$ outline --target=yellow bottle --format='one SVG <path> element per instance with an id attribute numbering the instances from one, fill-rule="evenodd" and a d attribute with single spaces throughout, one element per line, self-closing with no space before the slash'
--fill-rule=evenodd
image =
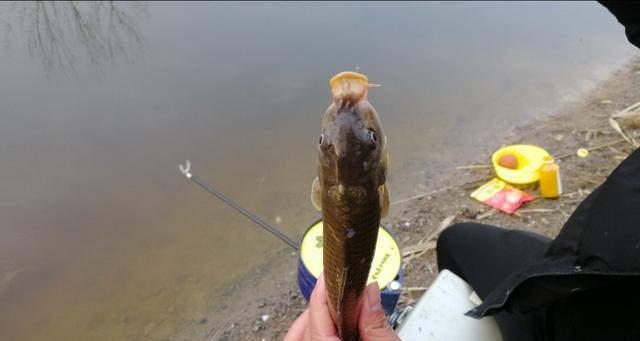
<path id="1" fill-rule="evenodd" d="M 548 155 L 543 158 L 543 164 L 540 169 L 540 193 L 543 197 L 548 198 L 555 198 L 559 197 L 562 193 L 562 187 L 559 166 L 554 161 L 553 156 Z"/>

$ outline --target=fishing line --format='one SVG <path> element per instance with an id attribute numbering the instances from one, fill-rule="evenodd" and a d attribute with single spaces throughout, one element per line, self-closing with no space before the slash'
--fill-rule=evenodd
<path id="1" fill-rule="evenodd" d="M 190 172 L 191 165 L 189 160 L 187 160 L 185 165 L 180 164 L 179 167 L 181 172 L 189 179 L 210 193 L 214 195 L 227 204 L 232 207 L 251 220 L 290 246 L 295 250 L 298 251 L 299 249 L 298 245 L 275 227 L 262 220 L 250 212 L 216 189 L 210 186 L 205 182 Z"/>

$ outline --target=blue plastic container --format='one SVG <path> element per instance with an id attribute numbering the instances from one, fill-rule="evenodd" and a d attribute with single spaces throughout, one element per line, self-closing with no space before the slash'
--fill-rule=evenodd
<path id="1" fill-rule="evenodd" d="M 386 314 L 392 314 L 397 304 L 403 284 L 403 273 L 401 263 L 401 252 L 394 234 L 388 227 L 381 224 L 372 267 L 369 277 L 369 282 L 376 280 L 381 288 L 381 303 Z M 317 281 L 317 276 L 322 270 L 322 221 L 318 219 L 308 228 L 301 241 L 298 262 L 297 277 L 299 289 L 304 297 L 308 301 Z"/>

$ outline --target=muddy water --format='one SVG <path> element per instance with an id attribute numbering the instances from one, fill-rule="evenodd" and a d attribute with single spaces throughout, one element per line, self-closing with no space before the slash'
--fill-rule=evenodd
<path id="1" fill-rule="evenodd" d="M 384 87 L 371 91 L 370 98 L 382 117 L 392 154 L 390 186 L 393 201 L 437 186 L 443 170 L 483 151 L 491 138 L 513 124 L 542 115 L 577 97 L 634 53 L 612 15 L 595 3 L 394 4 L 386 3 L 357 4 L 173 3 L 83 5 L 28 3 L 1 5 L 3 48 L 0 73 L 0 340 L 115 340 L 203 338 L 234 309 L 233 299 L 220 297 L 251 269 L 268 267 L 268 260 L 285 246 L 180 176 L 177 165 L 190 158 L 195 173 L 295 238 L 301 235 L 307 223 L 317 215 L 307 200 L 314 175 L 315 151 L 320 119 L 329 99 L 327 79 L 337 71 L 359 69 Z"/>

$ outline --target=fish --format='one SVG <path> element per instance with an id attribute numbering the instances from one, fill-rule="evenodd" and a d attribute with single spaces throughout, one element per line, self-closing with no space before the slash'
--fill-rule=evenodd
<path id="1" fill-rule="evenodd" d="M 312 204 L 322 212 L 323 226 L 323 268 L 330 313 L 341 339 L 346 341 L 359 340 L 357 323 L 361 299 L 366 285 L 375 250 L 380 221 L 389 211 L 389 197 L 386 183 L 388 163 L 387 140 L 377 113 L 367 99 L 368 89 L 373 86 L 365 75 L 354 72 L 340 72 L 329 81 L 332 100 L 323 117 L 318 145 L 317 177 L 312 183 L 311 198 Z"/>

